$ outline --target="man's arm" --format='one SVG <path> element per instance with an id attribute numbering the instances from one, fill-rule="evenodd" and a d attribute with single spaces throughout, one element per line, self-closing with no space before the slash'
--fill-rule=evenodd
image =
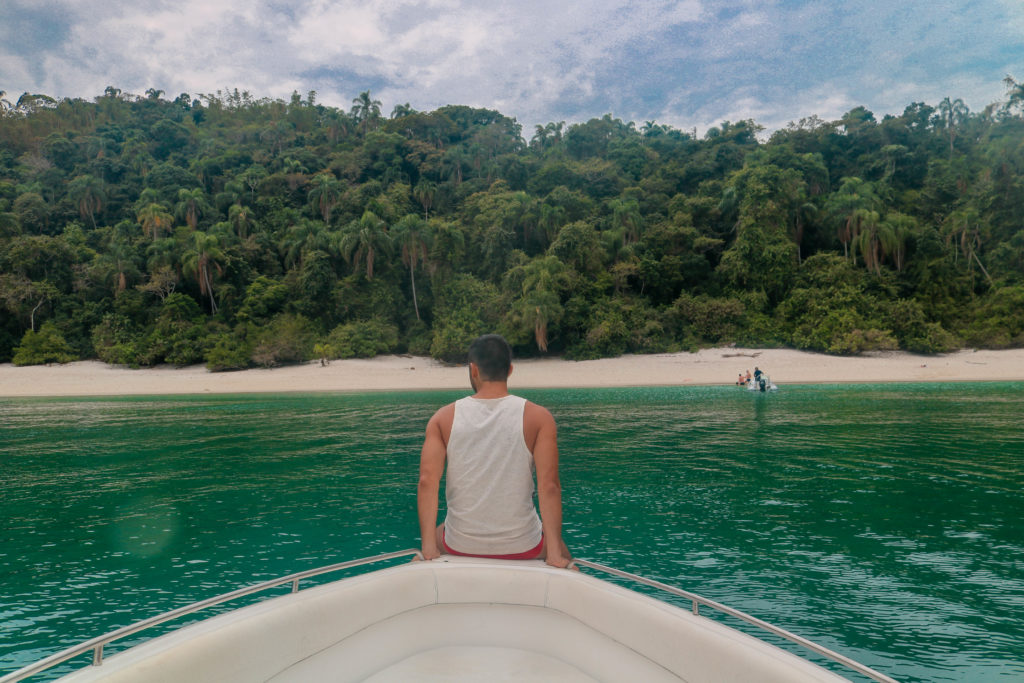
<path id="1" fill-rule="evenodd" d="M 558 466 L 557 425 L 549 411 L 535 404 L 528 403 L 527 408 L 530 412 L 528 419 L 537 425 L 537 436 L 534 444 L 533 453 L 536 470 L 539 505 L 545 541 L 545 559 L 548 564 L 558 567 L 566 567 L 571 559 L 562 537 L 562 508 L 561 489 Z"/>
<path id="2" fill-rule="evenodd" d="M 447 406 L 437 412 L 428 423 L 424 443 L 421 450 L 420 471 L 417 499 L 418 514 L 421 533 L 421 551 L 425 560 L 430 560 L 440 556 L 436 535 L 439 487 L 444 470 L 446 454 L 446 445 L 441 425 L 446 412 L 452 406 Z"/>

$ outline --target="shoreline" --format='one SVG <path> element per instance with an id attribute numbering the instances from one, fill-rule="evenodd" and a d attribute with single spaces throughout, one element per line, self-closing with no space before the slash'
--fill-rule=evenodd
<path id="1" fill-rule="evenodd" d="M 758 366 L 780 386 L 801 384 L 914 382 L 1024 381 L 1024 349 L 994 350 L 966 350 L 933 356 L 923 356 L 900 351 L 872 353 L 853 357 L 837 356 L 786 349 L 709 348 L 695 352 L 631 355 L 598 360 L 572 361 L 559 358 L 535 358 L 515 360 L 509 384 L 514 389 L 627 387 L 632 386 L 735 385 L 738 373 Z M 0 398 L 321 392 L 411 391 L 469 389 L 465 366 L 448 364 L 425 357 L 392 355 L 366 359 L 336 360 L 323 367 L 317 360 L 294 366 L 212 373 L 202 366 L 131 369 L 95 361 L 81 361 L 60 365 L 14 367 L 11 363 L 0 364 Z"/>

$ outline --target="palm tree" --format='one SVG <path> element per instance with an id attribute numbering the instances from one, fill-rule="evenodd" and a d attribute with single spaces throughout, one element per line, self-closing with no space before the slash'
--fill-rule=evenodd
<path id="1" fill-rule="evenodd" d="M 524 317 L 524 321 L 531 325 L 538 350 L 545 353 L 548 349 L 548 327 L 552 322 L 556 322 L 561 318 L 563 311 L 557 291 L 566 266 L 555 255 L 547 255 L 528 262 L 524 267 L 522 287 L 522 296 L 519 301 L 520 312 Z"/>
<path id="2" fill-rule="evenodd" d="M 178 192 L 178 201 L 175 207 L 175 212 L 177 217 L 183 220 L 194 230 L 196 229 L 200 218 L 205 214 L 212 210 L 202 189 L 196 189 L 190 190 L 182 188 Z"/>
<path id="3" fill-rule="evenodd" d="M 189 250 L 184 254 L 183 261 L 184 273 L 198 282 L 201 295 L 209 296 L 211 314 L 216 314 L 217 307 L 213 291 L 213 270 L 220 274 L 224 271 L 220 264 L 224 259 L 224 255 L 220 248 L 218 238 L 214 235 L 198 231 L 192 233 L 192 244 Z"/>
<path id="4" fill-rule="evenodd" d="M 612 230 L 621 230 L 626 246 L 639 240 L 643 222 L 638 203 L 635 199 L 617 199 L 609 201 L 609 205 L 612 210 Z"/>
<path id="5" fill-rule="evenodd" d="M 171 268 L 180 274 L 181 268 L 181 245 L 178 240 L 172 237 L 156 239 L 146 248 L 147 258 L 147 268 L 151 273 L 162 268 Z"/>
<path id="6" fill-rule="evenodd" d="M 381 101 L 372 99 L 369 91 L 363 91 L 358 97 L 353 99 L 353 105 L 352 114 L 362 129 L 363 136 L 365 136 L 370 125 L 381 118 Z"/>
<path id="7" fill-rule="evenodd" d="M 388 227 L 383 220 L 371 211 L 367 210 L 359 220 L 351 222 L 343 231 L 340 238 L 338 247 L 341 254 L 357 270 L 365 258 L 367 280 L 372 280 L 376 256 L 380 253 L 387 253 L 391 245 L 391 238 L 388 232 Z"/>
<path id="8" fill-rule="evenodd" d="M 240 204 L 232 204 L 229 209 L 228 214 L 228 221 L 239 238 L 244 240 L 248 236 L 249 230 L 253 225 L 254 221 L 253 213 L 251 209 Z"/>
<path id="9" fill-rule="evenodd" d="M 858 250 L 863 254 L 865 265 L 869 270 L 874 270 L 876 274 L 880 274 L 880 267 L 882 256 L 882 242 L 891 243 L 887 234 L 883 237 L 882 233 L 888 229 L 882 222 L 878 212 L 866 209 L 856 209 L 854 219 L 857 226 L 857 237 L 852 242 L 854 256 Z"/>
<path id="10" fill-rule="evenodd" d="M 394 227 L 395 240 L 399 245 L 402 264 L 409 268 L 414 307 L 417 320 L 421 320 L 418 304 L 415 276 L 416 267 L 427 260 L 430 241 L 429 223 L 414 214 L 408 214 L 397 222 Z"/>
<path id="11" fill-rule="evenodd" d="M 307 218 L 300 218 L 289 226 L 280 246 L 286 268 L 301 267 L 307 253 L 315 250 L 328 251 L 331 233 L 326 231 L 324 224 Z"/>
<path id="12" fill-rule="evenodd" d="M 860 226 L 859 220 L 864 215 L 857 213 L 862 210 L 875 211 L 880 208 L 881 202 L 872 183 L 856 177 L 848 177 L 843 179 L 841 186 L 828 200 L 828 211 L 838 225 L 838 236 L 844 247 L 844 257 L 850 258 L 849 245 L 858 239 Z"/>
<path id="13" fill-rule="evenodd" d="M 429 220 L 429 210 L 432 206 L 437 192 L 437 185 L 425 179 L 421 179 L 413 189 L 412 193 L 415 199 L 420 203 L 424 210 L 424 220 Z"/>
<path id="14" fill-rule="evenodd" d="M 224 184 L 223 190 L 214 196 L 214 204 L 221 210 L 234 204 L 241 205 L 245 188 L 244 184 L 238 179 L 226 180 Z"/>
<path id="15" fill-rule="evenodd" d="M 288 182 L 289 189 L 293 191 L 306 182 L 306 174 L 309 170 L 299 160 L 292 158 L 287 158 L 284 163 L 284 169 L 286 178 Z"/>
<path id="16" fill-rule="evenodd" d="M 411 115 L 417 113 L 415 109 L 408 103 L 396 105 L 393 109 L 390 116 L 391 119 L 395 119 Z"/>
<path id="17" fill-rule="evenodd" d="M 818 207 L 814 204 L 810 202 L 804 202 L 792 207 L 792 231 L 791 235 L 797 247 L 798 264 L 802 262 L 802 242 L 807 224 L 814 220 L 818 213 Z"/>
<path id="18" fill-rule="evenodd" d="M 530 146 L 543 150 L 548 148 L 561 142 L 562 136 L 562 132 L 565 122 L 563 121 L 556 123 L 552 122 L 545 125 L 535 124 L 535 132 L 530 142 Z"/>
<path id="19" fill-rule="evenodd" d="M 144 234 L 149 236 L 154 241 L 160 238 L 164 231 L 170 232 L 173 225 L 173 217 L 167 212 L 162 204 L 152 202 L 145 206 L 138 212 L 136 217 L 137 221 L 142 228 Z"/>
<path id="20" fill-rule="evenodd" d="M 311 188 L 308 194 L 308 198 L 310 205 L 317 209 L 323 218 L 324 223 L 329 225 L 333 208 L 340 203 L 343 191 L 341 182 L 330 173 L 323 172 L 316 175 L 311 182 Z"/>
<path id="21" fill-rule="evenodd" d="M 884 255 L 892 258 L 897 271 L 902 271 L 905 264 L 906 246 L 908 239 L 917 231 L 917 221 L 911 216 L 897 212 L 893 212 L 886 216 L 885 223 L 886 229 L 882 235 L 888 237 L 888 242 L 883 242 L 882 246 Z"/>
<path id="22" fill-rule="evenodd" d="M 977 263 L 991 286 L 994 282 L 982 263 L 977 253 L 982 244 L 981 235 L 981 216 L 976 208 L 969 206 L 958 209 L 948 216 L 946 222 L 946 239 L 948 244 L 951 238 L 958 238 L 960 250 L 968 261 L 968 270 L 973 270 L 972 260 Z"/>
<path id="23" fill-rule="evenodd" d="M 454 268 L 454 264 L 461 263 L 465 258 L 467 240 L 465 230 L 458 222 L 450 221 L 440 221 L 436 218 L 431 221 L 432 242 L 430 249 L 429 267 L 432 275 L 442 271 L 445 275 L 450 275 Z"/>
<path id="24" fill-rule="evenodd" d="M 941 126 L 946 129 L 949 140 L 949 157 L 951 161 L 954 149 L 954 140 L 957 135 L 957 131 L 966 121 L 969 115 L 969 110 L 962 100 L 958 99 L 951 101 L 948 96 L 938 104 L 938 113 Z"/>
<path id="25" fill-rule="evenodd" d="M 96 257 L 96 265 L 104 273 L 102 276 L 104 280 L 113 279 L 115 295 L 125 290 L 127 286 L 129 277 L 135 278 L 140 274 L 136 262 L 136 255 L 128 242 L 122 239 L 111 240 L 104 252 Z"/>
<path id="26" fill-rule="evenodd" d="M 82 218 L 89 217 L 95 230 L 97 227 L 94 214 L 102 210 L 106 198 L 102 181 L 90 175 L 82 175 L 74 178 L 68 185 L 68 196 L 76 205 Z"/>
<path id="27" fill-rule="evenodd" d="M 460 147 L 452 147 L 446 151 L 442 159 L 442 171 L 453 185 L 458 186 L 463 181 L 464 173 L 464 169 L 467 165 L 467 157 Z"/>
<path id="28" fill-rule="evenodd" d="M 530 145 L 537 148 L 542 149 L 546 148 L 549 132 L 547 128 L 540 124 L 535 124 L 535 132 L 530 142 Z"/>
<path id="29" fill-rule="evenodd" d="M 326 128 L 328 140 L 333 144 L 337 142 L 340 137 L 349 133 L 352 120 L 345 112 L 337 110 L 329 110 L 324 116 L 322 120 Z"/>
<path id="30" fill-rule="evenodd" d="M 539 205 L 538 224 L 538 228 L 544 232 L 546 239 L 549 244 L 554 242 L 559 230 L 567 221 L 565 208 L 563 206 L 544 203 Z"/>

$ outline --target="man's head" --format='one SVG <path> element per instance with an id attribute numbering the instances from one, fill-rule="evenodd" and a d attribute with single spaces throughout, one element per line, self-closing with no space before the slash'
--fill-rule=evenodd
<path id="1" fill-rule="evenodd" d="M 480 379 L 484 381 L 506 381 L 511 370 L 511 349 L 509 344 L 501 335 L 489 334 L 476 338 L 469 347 L 468 356 L 469 363 L 477 367 Z"/>

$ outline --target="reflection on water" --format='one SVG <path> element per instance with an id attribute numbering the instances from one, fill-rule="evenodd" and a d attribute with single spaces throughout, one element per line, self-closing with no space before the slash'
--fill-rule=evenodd
<path id="1" fill-rule="evenodd" d="M 752 613 L 906 681 L 982 681 L 1024 677 L 1024 499 L 1022 397 L 1015 385 L 784 386 L 778 394 L 754 394 L 731 388 L 675 388 L 532 391 L 523 394 L 550 407 L 559 421 L 568 541 L 581 556 L 673 583 Z M 457 393 L 0 401 L 0 515 L 0 673 L 129 622 L 249 583 L 328 563 L 416 545 L 415 484 L 420 438 L 431 412 Z"/>

